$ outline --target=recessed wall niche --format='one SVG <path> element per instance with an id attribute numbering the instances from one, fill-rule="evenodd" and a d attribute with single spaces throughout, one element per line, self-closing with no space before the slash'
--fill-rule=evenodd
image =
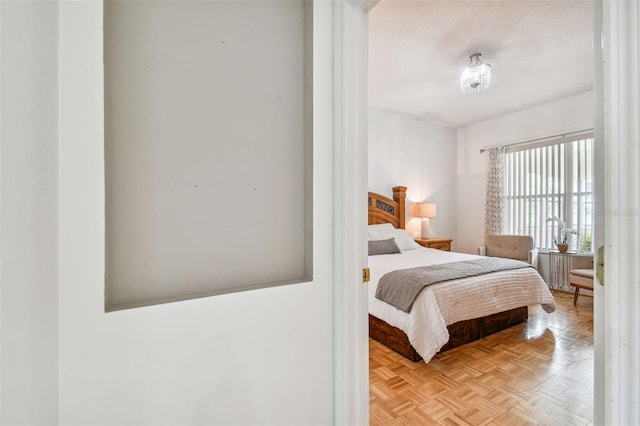
<path id="1" fill-rule="evenodd" d="M 311 65 L 312 4 L 301 1 L 194 1 L 166 2 L 110 1 L 104 2 L 104 57 L 106 206 L 106 311 L 130 308 L 286 284 L 312 280 L 312 92 Z"/>

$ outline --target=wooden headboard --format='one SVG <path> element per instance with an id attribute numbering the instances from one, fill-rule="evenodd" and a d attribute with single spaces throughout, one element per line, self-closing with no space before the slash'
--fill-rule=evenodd
<path id="1" fill-rule="evenodd" d="M 404 229 L 405 227 L 405 208 L 406 192 L 407 188 L 403 186 L 397 186 L 393 188 L 393 200 L 387 197 L 373 192 L 368 192 L 368 224 L 374 224 L 391 223 L 394 227 Z"/>

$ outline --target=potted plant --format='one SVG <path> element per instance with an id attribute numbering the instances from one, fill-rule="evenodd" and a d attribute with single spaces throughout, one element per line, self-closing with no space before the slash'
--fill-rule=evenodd
<path id="1" fill-rule="evenodd" d="M 553 240 L 560 253 L 565 253 L 568 251 L 570 239 L 571 235 L 577 234 L 577 231 L 566 226 L 566 224 L 563 220 L 559 218 L 554 216 L 553 218 L 550 217 L 546 220 L 549 221 L 558 222 L 559 232 L 559 237 Z"/>

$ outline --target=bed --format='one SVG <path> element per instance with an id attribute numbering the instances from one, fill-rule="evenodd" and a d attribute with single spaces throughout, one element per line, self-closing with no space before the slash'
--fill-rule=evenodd
<path id="1" fill-rule="evenodd" d="M 534 268 L 528 267 L 451 280 L 430 285 L 420 292 L 408 314 L 376 297 L 379 280 L 391 271 L 423 266 L 444 264 L 479 259 L 479 256 L 443 251 L 419 246 L 405 231 L 405 213 L 406 187 L 393 187 L 393 200 L 381 194 L 368 192 L 368 206 L 369 240 L 382 242 L 392 236 L 401 253 L 369 255 L 371 278 L 369 285 L 369 336 L 375 340 L 413 361 L 428 361 L 436 354 L 462 345 L 526 321 L 528 317 L 528 306 L 539 304 L 549 313 L 555 311 L 555 301 L 547 286 Z"/>

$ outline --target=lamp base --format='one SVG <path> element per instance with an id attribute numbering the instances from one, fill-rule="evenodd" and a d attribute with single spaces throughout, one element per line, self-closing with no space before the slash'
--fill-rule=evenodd
<path id="1" fill-rule="evenodd" d="M 421 233 L 421 238 L 426 239 L 433 238 L 437 238 L 436 234 L 431 227 L 429 218 L 423 218 L 422 220 Z"/>

